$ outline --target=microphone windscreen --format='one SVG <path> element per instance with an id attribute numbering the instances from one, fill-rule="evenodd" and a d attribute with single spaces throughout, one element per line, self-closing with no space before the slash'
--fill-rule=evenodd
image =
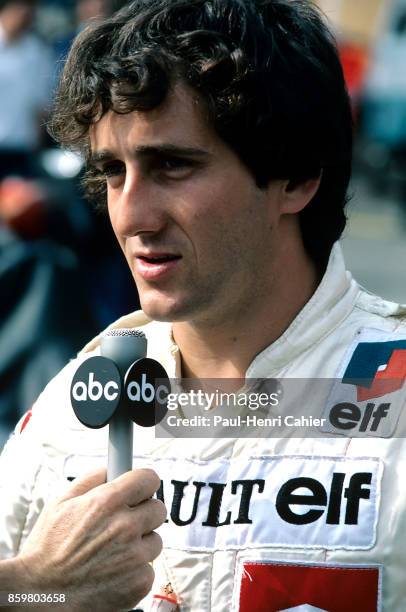
<path id="1" fill-rule="evenodd" d="M 100 343 L 102 356 L 107 357 L 116 363 L 122 376 L 124 376 L 130 366 L 136 361 L 147 356 L 147 340 L 145 334 L 141 331 L 129 328 L 119 328 L 109 330 L 102 335 Z"/>
<path id="2" fill-rule="evenodd" d="M 138 337 L 145 338 L 145 336 L 144 332 L 130 328 L 114 328 L 116 329 L 111 329 L 107 331 L 103 334 L 103 337 L 114 336 L 133 336 Z"/>

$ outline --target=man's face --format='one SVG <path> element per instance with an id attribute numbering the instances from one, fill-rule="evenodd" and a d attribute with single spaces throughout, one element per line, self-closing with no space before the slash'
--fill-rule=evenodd
<path id="1" fill-rule="evenodd" d="M 258 189 L 252 176 L 234 153 L 207 124 L 198 97 L 185 87 L 178 86 L 161 107 L 151 111 L 126 114 L 107 113 L 92 129 L 90 136 L 94 164 L 106 177 L 109 214 L 114 231 L 127 260 L 138 288 L 142 308 L 148 316 L 157 320 L 219 323 L 219 317 L 238 317 L 269 288 L 272 256 L 272 228 L 278 217 L 278 199 L 283 181 L 275 181 L 265 190 Z"/>

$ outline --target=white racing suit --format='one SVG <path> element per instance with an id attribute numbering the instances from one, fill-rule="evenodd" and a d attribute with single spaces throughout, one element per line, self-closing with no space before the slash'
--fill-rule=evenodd
<path id="1" fill-rule="evenodd" d="M 308 415 L 328 417 L 324 437 L 262 436 L 236 437 L 156 438 L 153 429 L 134 428 L 134 467 L 152 466 L 163 479 L 160 494 L 168 508 L 169 520 L 160 529 L 165 549 L 154 565 L 156 577 L 152 595 L 170 582 L 182 612 L 274 612 L 284 610 L 323 610 L 329 612 L 404 612 L 406 608 L 406 441 L 395 435 L 389 418 L 394 396 L 400 405 L 406 373 L 406 308 L 385 301 L 362 290 L 346 271 L 338 244 L 333 249 L 327 271 L 317 291 L 280 338 L 255 357 L 246 374 L 247 378 L 277 378 L 282 385 L 290 379 L 336 379 L 320 404 L 318 396 L 302 395 L 299 399 Z M 45 502 L 65 489 L 73 478 L 106 463 L 107 429 L 88 430 L 78 422 L 71 408 L 69 391 L 73 374 L 82 360 L 99 352 L 98 337 L 45 388 L 32 411 L 32 418 L 20 421 L 1 458 L 0 554 L 4 558 L 17 554 L 33 526 Z M 168 324 L 151 322 L 140 312 L 121 318 L 112 327 L 141 327 L 148 339 L 148 355 L 161 362 L 171 377 L 179 373 L 180 357 Z M 137 607 L 147 612 L 151 606 L 150 596 Z M 357 379 L 369 379 L 369 388 L 357 386 Z M 344 403 L 339 401 L 337 385 L 345 389 Z M 395 421 L 401 426 L 402 414 L 397 409 Z M 382 399 L 381 382 L 386 381 L 386 396 Z"/>

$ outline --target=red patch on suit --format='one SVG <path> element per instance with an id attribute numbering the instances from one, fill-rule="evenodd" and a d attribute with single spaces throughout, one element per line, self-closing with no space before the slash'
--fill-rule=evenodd
<path id="1" fill-rule="evenodd" d="M 20 434 L 21 434 L 27 425 L 32 416 L 32 410 L 30 409 L 25 415 L 22 423 L 20 429 Z"/>
<path id="2" fill-rule="evenodd" d="M 265 562 L 245 562 L 240 591 L 239 612 L 277 612 L 304 605 L 312 606 L 327 612 L 378 612 L 380 608 L 380 568 L 372 566 L 328 565 L 320 564 Z"/>

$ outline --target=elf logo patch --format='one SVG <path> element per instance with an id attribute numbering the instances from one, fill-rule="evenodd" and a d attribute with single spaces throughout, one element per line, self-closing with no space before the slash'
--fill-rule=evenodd
<path id="1" fill-rule="evenodd" d="M 327 421 L 319 430 L 323 432 L 358 437 L 370 436 L 387 438 L 396 435 L 404 435 L 405 424 L 400 417 L 405 414 L 406 378 L 406 338 L 400 339 L 393 333 L 367 328 L 360 330 L 339 368 L 336 382 L 327 401 L 323 416 Z"/>
<path id="2" fill-rule="evenodd" d="M 161 485 L 157 493 L 168 509 L 168 520 L 158 529 L 167 548 L 194 551 L 235 550 L 264 547 L 283 548 L 369 550 L 375 545 L 378 519 L 383 465 L 379 459 L 372 457 L 297 456 L 283 455 L 195 461 L 186 459 L 158 459 L 147 462 L 145 458 L 134 459 L 134 467 L 151 467 L 161 476 Z M 66 465 L 67 477 L 76 473 L 75 462 L 84 472 L 85 466 L 82 457 L 75 455 Z M 88 460 L 86 470 L 91 469 Z"/>
<path id="3" fill-rule="evenodd" d="M 381 568 L 377 565 L 352 565 L 320 563 L 283 562 L 260 560 L 262 561 L 242 561 L 239 573 L 239 603 L 235 608 L 241 612 L 316 612 L 377 612 L 381 610 L 380 594 Z"/>
<path id="4" fill-rule="evenodd" d="M 277 456 L 228 461 L 194 462 L 170 460 L 155 463 L 155 469 L 162 477 L 162 484 L 158 494 L 168 509 L 168 521 L 158 530 L 168 548 L 191 550 L 222 550 L 266 546 L 338 549 L 369 549 L 375 544 L 382 471 L 382 466 L 378 459 L 362 457 L 334 457 Z"/>
<path id="5" fill-rule="evenodd" d="M 402 388 L 406 379 L 406 340 L 396 340 L 385 342 L 362 342 L 358 344 L 346 369 L 342 380 L 343 384 L 355 385 L 357 389 L 357 401 L 363 401 L 384 396 Z"/>

